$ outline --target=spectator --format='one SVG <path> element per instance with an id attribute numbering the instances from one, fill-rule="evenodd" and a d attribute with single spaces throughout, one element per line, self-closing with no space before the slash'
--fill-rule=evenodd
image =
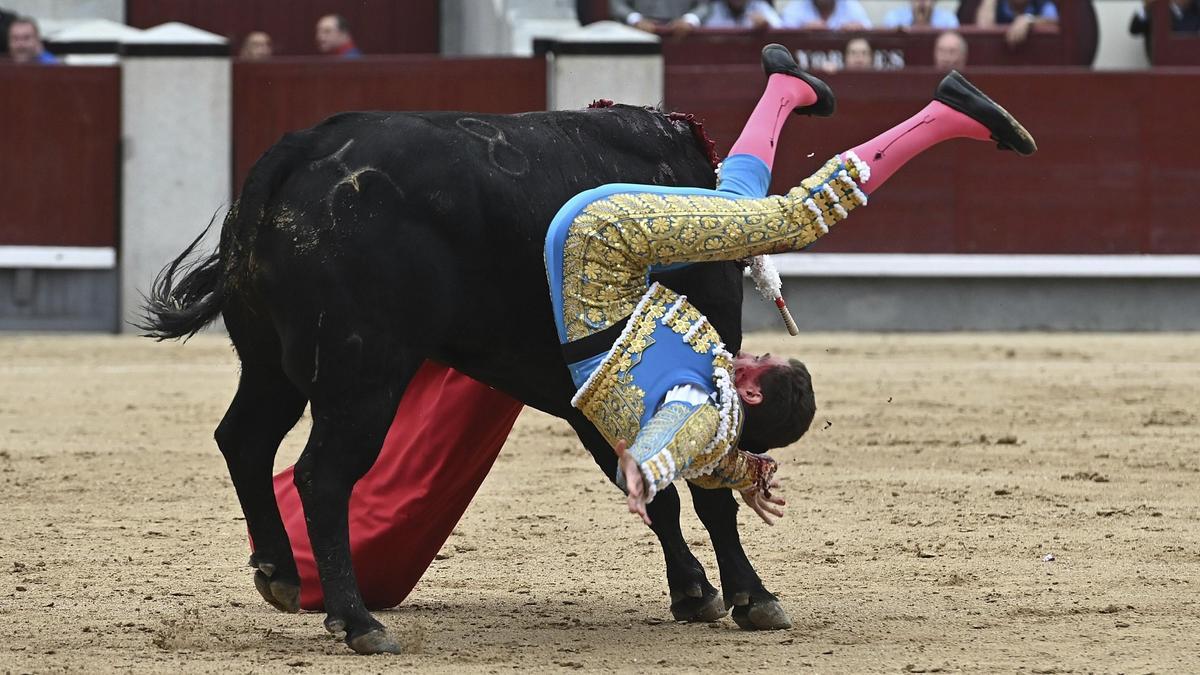
<path id="1" fill-rule="evenodd" d="M 330 14 L 320 18 L 316 27 L 316 41 L 319 51 L 323 54 L 349 59 L 358 58 L 363 55 L 355 44 L 351 34 L 349 24 L 343 16 L 335 14 Z"/>
<path id="2" fill-rule="evenodd" d="M 991 27 L 999 25 L 1008 25 L 1006 40 L 1011 47 L 1026 41 L 1033 24 L 1058 24 L 1057 8 L 1052 0 L 982 0 L 976 11 L 976 24 L 981 27 Z"/>
<path id="3" fill-rule="evenodd" d="M 944 8 L 936 7 L 935 0 L 910 0 L 908 5 L 895 8 L 887 13 L 882 27 L 891 29 L 917 27 L 945 30 L 958 28 L 959 24 L 956 14 Z"/>
<path id="4" fill-rule="evenodd" d="M 594 0 L 575 0 L 576 15 L 580 25 L 584 26 L 604 20 L 609 19 L 608 12 L 607 2 L 605 2 L 601 10 Z"/>
<path id="5" fill-rule="evenodd" d="M 857 0 L 793 0 L 784 10 L 782 15 L 783 25 L 790 28 L 842 30 L 858 30 L 871 28 L 871 22 L 862 4 Z"/>
<path id="6" fill-rule="evenodd" d="M 0 53 L 4 54 L 8 54 L 8 33 L 10 24 L 17 19 L 18 15 L 3 8 L 0 8 Z"/>
<path id="7" fill-rule="evenodd" d="M 16 63 L 51 64 L 56 64 L 60 61 L 52 54 L 45 50 L 38 27 L 34 19 L 22 16 L 12 21 L 8 28 L 8 52 L 12 61 Z"/>
<path id="8" fill-rule="evenodd" d="M 866 71 L 875 70 L 875 49 L 862 35 L 846 41 L 846 47 L 842 49 L 841 55 L 831 51 L 826 57 L 822 52 L 810 55 L 809 70 L 833 73 L 844 70 L 849 71 Z"/>
<path id="9" fill-rule="evenodd" d="M 253 31 L 246 36 L 242 44 L 240 52 L 240 58 L 244 60 L 262 60 L 270 58 L 273 54 L 273 50 L 271 37 L 267 33 L 260 31 Z"/>
<path id="10" fill-rule="evenodd" d="M 1200 0 L 1169 0 L 1169 5 L 1172 17 L 1172 32 L 1200 32 Z M 1132 19 L 1129 30 L 1132 35 L 1144 35 L 1145 47 L 1147 55 L 1151 56 L 1151 35 L 1150 18 L 1146 10 L 1154 0 L 1143 0 L 1143 7 L 1137 9 Z"/>
<path id="11" fill-rule="evenodd" d="M 665 29 L 677 36 L 682 36 L 701 26 L 709 11 L 709 2 L 705 0 L 609 0 L 610 14 L 613 20 L 627 24 L 648 32 L 658 32 Z"/>
<path id="12" fill-rule="evenodd" d="M 848 41 L 844 49 L 844 69 L 854 71 L 871 70 L 875 68 L 873 47 L 865 37 L 856 37 Z"/>
<path id="13" fill-rule="evenodd" d="M 943 72 L 947 72 L 951 70 L 963 70 L 967 67 L 968 45 L 962 35 L 954 31 L 946 31 L 939 35 L 935 42 L 933 59 L 935 68 Z"/>
<path id="14" fill-rule="evenodd" d="M 769 2 L 765 0 L 716 0 L 711 6 L 711 10 L 703 25 L 709 28 L 741 28 L 758 29 L 777 28 L 782 25 L 781 18 Z"/>

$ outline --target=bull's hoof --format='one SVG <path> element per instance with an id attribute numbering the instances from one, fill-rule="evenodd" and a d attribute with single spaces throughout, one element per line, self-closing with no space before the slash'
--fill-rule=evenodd
<path id="1" fill-rule="evenodd" d="M 744 605 L 735 605 L 732 610 L 732 617 L 739 627 L 745 630 L 779 630 L 791 628 L 792 622 L 778 600 L 772 597 L 768 599 L 758 599 Z"/>
<path id="2" fill-rule="evenodd" d="M 403 653 L 399 644 L 385 629 L 377 629 L 347 640 L 347 643 L 353 651 L 359 654 L 381 654 L 385 653 L 396 654 Z"/>
<path id="3" fill-rule="evenodd" d="M 726 615 L 727 609 L 716 589 L 711 587 L 705 589 L 697 584 L 686 593 L 672 592 L 671 613 L 676 621 L 697 622 L 716 622 Z"/>
<path id="4" fill-rule="evenodd" d="M 281 611 L 289 613 L 296 613 L 300 611 L 300 588 L 298 584 L 282 579 L 273 579 L 269 577 L 262 571 L 256 570 L 254 574 L 254 583 L 256 588 L 265 601 L 272 606 Z"/>

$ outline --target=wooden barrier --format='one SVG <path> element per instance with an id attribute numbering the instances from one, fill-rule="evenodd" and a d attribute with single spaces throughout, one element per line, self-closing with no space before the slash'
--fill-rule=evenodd
<path id="1" fill-rule="evenodd" d="M 1149 7 L 1151 19 L 1151 62 L 1156 66 L 1200 66 L 1200 34 L 1173 31 L 1169 4 L 1168 0 L 1160 0 Z"/>
<path id="2" fill-rule="evenodd" d="M 40 67 L 0 64 L 0 91 L 4 92 L 0 106 L 0 126 L 4 140 L 0 163 L 0 246 L 113 247 L 117 240 L 117 196 L 120 137 L 120 70 L 114 67 Z"/>
<path id="3" fill-rule="evenodd" d="M 276 55 L 315 55 L 315 24 L 322 15 L 337 13 L 347 18 L 358 46 L 367 54 L 439 53 L 440 21 L 438 0 L 262 0 L 126 0 L 126 20 L 129 25 L 146 28 L 169 21 L 179 21 L 228 37 L 236 55 L 242 40 L 250 31 L 261 30 L 272 35 Z"/>
<path id="4" fill-rule="evenodd" d="M 346 110 L 465 110 L 496 113 L 522 112 L 546 109 L 546 62 L 542 59 L 444 59 L 436 57 L 411 56 L 340 61 L 308 58 L 282 59 L 259 63 L 237 62 L 233 68 L 233 128 L 234 194 L 238 193 L 249 169 L 263 152 L 288 131 L 310 127 L 332 114 Z"/>
<path id="5" fill-rule="evenodd" d="M 1195 111 L 1200 109 L 1200 74 L 1193 70 L 1097 73 L 1079 69 L 971 71 L 971 79 L 1020 118 L 1039 141 L 1039 152 L 1030 159 L 993 151 L 983 144 L 960 141 L 940 145 L 909 164 L 831 236 L 813 248 L 821 252 L 899 253 L 1200 254 L 1200 228 L 1196 227 L 1195 185 L 1200 184 L 1200 164 L 1188 145 L 1196 130 Z M 837 152 L 848 149 L 915 113 L 927 102 L 941 75 L 926 68 L 884 73 L 843 73 L 826 78 L 838 95 L 838 113 L 831 119 L 792 118 L 781 139 L 772 191 L 784 192 Z M 698 114 L 723 155 L 734 140 L 760 92 L 763 80 L 756 62 L 740 66 L 705 67 L 667 66 L 666 99 L 669 109 Z"/>

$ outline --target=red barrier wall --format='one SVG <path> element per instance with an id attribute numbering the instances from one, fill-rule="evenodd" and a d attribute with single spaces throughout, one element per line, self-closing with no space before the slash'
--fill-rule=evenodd
<path id="1" fill-rule="evenodd" d="M 1185 68 L 1123 73 L 1095 73 L 1080 69 L 1054 69 L 1045 71 L 971 71 L 970 78 L 1018 117 L 1039 141 L 1039 152 L 1029 159 L 995 151 L 986 145 L 961 140 L 944 144 L 915 159 L 872 198 L 870 207 L 859 211 L 816 247 L 825 252 L 1105 253 L 1200 254 L 1200 219 L 1197 215 L 1195 189 L 1200 183 L 1200 159 L 1192 149 L 1200 132 L 1200 71 Z M 826 78 L 838 95 L 838 113 L 831 119 L 792 118 L 782 136 L 772 191 L 784 192 L 834 154 L 854 146 L 918 111 L 928 100 L 941 75 L 923 69 L 884 73 L 843 73 Z M 667 107 L 700 115 L 722 154 L 727 152 L 760 92 L 763 80 L 757 64 L 717 68 L 667 67 Z"/>
<path id="2" fill-rule="evenodd" d="M 3 140 L 0 164 L 0 245 L 85 246 L 115 246 L 117 239 L 117 200 L 120 124 L 120 70 L 114 67 L 37 67 L 0 64 L 0 136 Z"/>
<path id="3" fill-rule="evenodd" d="M 1174 32 L 1171 28 L 1171 11 L 1167 2 L 1155 2 L 1148 8 L 1152 24 L 1151 61 L 1156 66 L 1186 65 L 1191 66 L 1200 65 L 1200 34 L 1185 32 Z"/>
<path id="4" fill-rule="evenodd" d="M 272 36 L 276 55 L 317 55 L 314 38 L 316 21 L 325 14 L 337 13 L 347 18 L 358 46 L 367 54 L 438 53 L 440 41 L 439 0 L 246 0 L 126 0 L 126 20 L 129 25 L 146 28 L 169 21 L 178 21 L 229 37 L 235 56 L 245 35 L 254 30 L 264 30 Z"/>
<path id="5" fill-rule="evenodd" d="M 329 115 L 345 110 L 464 110 L 495 113 L 510 113 L 546 109 L 546 65 L 543 59 L 506 58 L 484 59 L 447 59 L 415 56 L 411 57 L 371 58 L 355 61 L 332 61 L 321 58 L 285 59 L 259 63 L 235 62 L 233 73 L 234 191 L 238 193 L 250 167 L 284 132 L 312 126 Z"/>

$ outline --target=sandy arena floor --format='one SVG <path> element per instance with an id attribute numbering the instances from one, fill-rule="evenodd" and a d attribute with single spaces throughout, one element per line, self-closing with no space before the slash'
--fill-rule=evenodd
<path id="1" fill-rule="evenodd" d="M 211 434 L 235 389 L 236 361 L 223 338 L 201 336 L 185 346 L 114 337 L 0 337 L 0 671 L 272 672 L 590 670 L 661 668 L 833 672 L 1198 672 L 1200 664 L 1200 336 L 979 335 L 887 336 L 808 335 L 800 339 L 755 335 L 746 347 L 804 357 L 814 374 L 820 411 L 813 431 L 795 447 L 780 453 L 789 517 L 770 530 L 742 509 L 742 530 L 748 552 L 797 625 L 790 632 L 746 633 L 731 622 L 683 626 L 670 621 L 660 552 L 650 532 L 635 522 L 564 424 L 534 411 L 525 412 L 491 476 L 439 559 L 405 605 L 379 616 L 411 649 L 399 657 L 357 657 L 322 631 L 320 615 L 283 615 L 267 607 L 252 588 L 242 516 Z M 683 524 L 712 581 L 718 579 L 711 549 L 690 510 Z M 280 454 L 281 465 L 291 462 L 303 441 L 300 426 Z"/>

